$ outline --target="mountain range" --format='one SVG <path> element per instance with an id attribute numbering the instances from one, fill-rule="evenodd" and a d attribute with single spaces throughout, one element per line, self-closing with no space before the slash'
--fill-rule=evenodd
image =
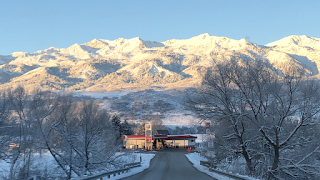
<path id="1" fill-rule="evenodd" d="M 206 33 L 191 38 L 182 40 L 174 39 L 168 40 L 164 42 L 146 41 L 139 38 L 125 39 L 121 38 L 114 40 L 95 39 L 85 44 L 75 44 L 67 48 L 60 49 L 52 47 L 32 53 L 22 52 L 15 52 L 10 55 L 0 55 L 0 89 L 22 85 L 28 88 L 42 88 L 47 90 L 60 91 L 75 91 L 79 90 L 88 91 L 105 91 L 117 89 L 163 88 L 191 87 L 200 82 L 199 80 L 209 67 L 216 61 L 227 60 L 231 57 L 252 59 L 253 61 L 259 59 L 268 62 L 277 70 L 281 72 L 288 65 L 292 65 L 306 76 L 311 77 L 318 77 L 320 65 L 320 38 L 293 35 L 265 45 L 258 45 L 246 39 L 235 40 L 225 37 L 212 36 Z"/>

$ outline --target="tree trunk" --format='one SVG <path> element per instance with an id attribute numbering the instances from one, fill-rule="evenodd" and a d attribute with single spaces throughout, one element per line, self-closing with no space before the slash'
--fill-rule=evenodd
<path id="1" fill-rule="evenodd" d="M 251 158 L 250 160 L 249 155 L 245 148 L 246 147 L 242 147 L 243 155 L 246 161 L 247 167 L 249 171 L 250 174 L 252 174 L 252 171 L 253 173 Z"/>
<path id="2" fill-rule="evenodd" d="M 274 156 L 272 168 L 271 170 L 276 170 L 278 168 L 279 160 L 279 147 L 278 146 L 274 146 Z"/>
<path id="3" fill-rule="evenodd" d="M 15 177 L 14 167 L 20 155 L 20 151 L 19 150 L 19 154 L 16 155 L 16 156 L 11 163 L 10 172 L 10 176 L 9 174 L 10 179 L 14 179 Z"/>
<path id="4" fill-rule="evenodd" d="M 279 148 L 276 144 L 274 147 L 273 145 L 274 151 L 274 155 L 273 162 L 272 166 L 271 171 L 269 174 L 269 179 L 279 179 L 275 176 L 276 170 L 278 168 L 279 162 L 279 157 L 280 155 Z"/>
<path id="5" fill-rule="evenodd" d="M 273 146 L 274 150 L 274 156 L 272 165 L 271 172 L 269 177 L 272 179 L 279 179 L 275 176 L 276 170 L 277 169 L 279 164 L 280 148 L 279 144 L 278 131 L 279 130 L 275 129 L 276 138 L 276 142 Z"/>
<path id="6" fill-rule="evenodd" d="M 243 140 L 241 138 L 239 139 L 241 146 L 242 144 L 242 153 L 246 161 L 246 164 L 250 174 L 252 174 L 253 171 L 252 164 L 251 160 L 245 146 L 244 147 Z"/>
<path id="7" fill-rule="evenodd" d="M 72 149 L 70 146 L 70 153 L 69 157 L 70 155 L 69 160 L 69 171 L 67 176 L 68 180 L 71 179 L 72 175 Z"/>

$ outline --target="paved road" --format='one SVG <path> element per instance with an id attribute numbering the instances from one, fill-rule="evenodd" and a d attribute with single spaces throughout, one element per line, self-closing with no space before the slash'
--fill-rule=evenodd
<path id="1" fill-rule="evenodd" d="M 213 178 L 206 174 L 199 171 L 195 168 L 191 164 L 184 155 L 186 150 L 182 151 L 175 151 L 167 151 L 157 152 L 156 156 L 152 160 L 149 168 L 142 172 L 132 176 L 122 179 L 125 180 L 213 180 Z"/>

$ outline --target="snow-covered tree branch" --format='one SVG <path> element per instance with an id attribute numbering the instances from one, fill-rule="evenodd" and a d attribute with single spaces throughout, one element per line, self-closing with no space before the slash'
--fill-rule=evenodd
<path id="1" fill-rule="evenodd" d="M 203 80 L 201 88 L 198 89 L 196 94 L 190 95 L 188 99 L 189 105 L 202 119 L 211 119 L 216 129 L 215 134 L 216 138 L 215 143 L 217 144 L 215 147 L 216 157 L 226 154 L 226 156 L 238 156 L 230 154 L 236 152 L 240 153 L 246 162 L 248 173 L 255 176 L 274 179 L 281 178 L 287 178 L 288 174 L 298 177 L 304 177 L 306 172 L 311 176 L 320 172 L 300 171 L 299 163 L 295 163 L 296 168 L 291 167 L 284 170 L 283 165 L 285 164 L 283 158 L 294 160 L 299 156 L 311 156 L 315 157 L 314 151 L 302 151 L 302 147 L 316 147 L 320 144 L 313 138 L 317 131 L 306 131 L 307 128 L 320 128 L 314 124 L 319 124 L 319 119 L 314 118 L 317 116 L 320 110 L 320 85 L 318 81 L 304 78 L 299 70 L 289 66 L 280 74 L 276 74 L 272 66 L 266 62 L 234 57 L 227 61 L 215 62 L 213 69 L 208 71 Z M 309 166 L 320 166 L 319 162 L 315 162 L 308 161 Z M 303 138 L 309 140 L 309 143 L 301 142 Z"/>

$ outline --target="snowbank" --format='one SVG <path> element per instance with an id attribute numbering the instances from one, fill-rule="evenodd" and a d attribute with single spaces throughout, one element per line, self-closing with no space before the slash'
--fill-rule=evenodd
<path id="1" fill-rule="evenodd" d="M 186 156 L 191 163 L 192 163 L 194 167 L 200 171 L 205 173 L 209 175 L 214 178 L 221 180 L 234 180 L 234 179 L 224 176 L 218 174 L 213 172 L 209 171 L 209 168 L 204 166 L 200 165 L 200 161 L 205 161 L 207 160 L 203 157 L 202 157 L 197 153 L 188 153 L 190 154 L 186 154 Z"/>
<path id="2" fill-rule="evenodd" d="M 227 177 L 210 171 L 208 170 L 210 169 L 204 166 L 200 165 L 200 161 L 204 161 L 208 160 L 206 159 L 198 154 L 199 153 L 188 153 L 190 154 L 186 154 L 186 156 L 188 159 L 193 165 L 196 168 L 200 171 L 205 173 L 214 178 L 221 180 L 234 180 L 233 178 Z M 250 177 L 237 174 L 236 175 L 236 176 L 249 180 L 260 180 Z"/>
<path id="3" fill-rule="evenodd" d="M 222 180 L 235 180 L 232 178 L 230 178 L 213 172 L 209 171 L 209 168 L 204 166 L 200 165 L 200 161 L 205 161 L 207 160 L 203 157 L 202 157 L 197 153 L 188 153 L 190 154 L 186 154 L 186 156 L 188 159 L 193 165 L 196 168 L 200 171 L 205 173 L 217 179 Z M 241 177 L 248 180 L 259 180 L 251 177 L 243 176 L 238 174 L 235 176 Z"/>
<path id="4" fill-rule="evenodd" d="M 131 176 L 140 172 L 141 172 L 146 169 L 149 168 L 151 159 L 156 155 L 154 154 L 145 154 L 141 153 L 142 162 L 140 167 L 133 168 L 129 170 L 129 172 L 114 176 L 112 176 L 109 178 L 106 177 L 102 179 L 106 180 L 114 180 L 124 178 L 130 176 Z M 139 158 L 140 160 L 140 156 L 136 156 L 138 160 Z"/>

